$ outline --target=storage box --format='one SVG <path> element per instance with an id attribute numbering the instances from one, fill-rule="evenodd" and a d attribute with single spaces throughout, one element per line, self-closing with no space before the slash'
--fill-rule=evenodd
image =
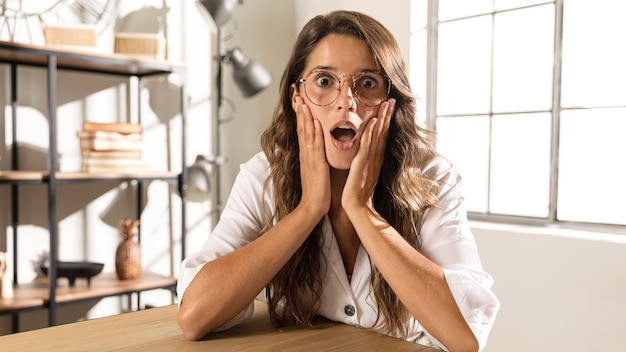
<path id="1" fill-rule="evenodd" d="M 159 34 L 149 33 L 116 33 L 115 36 L 114 52 L 117 53 L 139 55 L 147 56 L 159 59 L 164 59 L 165 55 L 165 40 L 163 36 Z"/>
<path id="2" fill-rule="evenodd" d="M 57 46 L 68 46 L 91 47 L 96 47 L 97 37 L 97 32 L 94 26 L 88 25 L 74 25 L 70 26 L 64 25 L 46 25 L 44 28 L 44 36 L 46 45 Z"/>

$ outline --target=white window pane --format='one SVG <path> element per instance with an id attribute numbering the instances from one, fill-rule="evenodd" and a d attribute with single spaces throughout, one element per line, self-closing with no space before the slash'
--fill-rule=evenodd
<path id="1" fill-rule="evenodd" d="M 473 0 L 469 1 L 465 0 L 439 0 L 438 8 L 440 21 L 476 15 L 481 14 L 490 13 L 493 8 L 492 4 L 494 0 Z"/>
<path id="2" fill-rule="evenodd" d="M 451 161 L 457 168 L 463 179 L 462 191 L 466 200 L 468 211 L 477 212 L 487 212 L 487 206 L 489 143 L 489 118 L 485 116 L 464 117 L 437 118 L 437 150 Z"/>
<path id="3" fill-rule="evenodd" d="M 488 113 L 490 101 L 491 43 L 491 15 L 481 17 L 441 24 L 439 30 L 437 81 L 437 115 Z"/>
<path id="4" fill-rule="evenodd" d="M 520 7 L 533 5 L 550 2 L 552 2 L 548 0 L 494 0 L 495 10 L 498 11 L 512 9 Z"/>
<path id="5" fill-rule="evenodd" d="M 428 14 L 428 0 L 411 0 L 410 5 L 410 28 L 411 34 L 419 30 L 423 29 L 427 26 Z"/>
<path id="6" fill-rule="evenodd" d="M 493 112 L 499 112 L 550 110 L 552 103 L 553 52 L 554 5 L 547 5 L 520 10 L 496 14 L 494 30 L 494 55 Z"/>
<path id="7" fill-rule="evenodd" d="M 626 140 L 623 135 L 626 130 L 626 109 L 592 109 L 586 110 L 563 111 L 561 115 L 558 202 L 558 219 L 564 220 L 620 224 L 626 224 Z"/>
<path id="8" fill-rule="evenodd" d="M 624 44 L 624 36 L 626 32 L 626 1 L 599 0 L 597 1 L 568 1 L 564 7 L 563 52 L 562 75 L 562 105 L 566 107 L 581 107 L 626 105 L 626 99 L 626 52 Z"/>
<path id="9" fill-rule="evenodd" d="M 500 214 L 541 217 L 548 217 L 549 205 L 550 153 L 551 117 L 549 113 L 528 114 L 502 115 L 493 117 L 492 123 L 491 176 L 490 201 L 490 212 Z"/>

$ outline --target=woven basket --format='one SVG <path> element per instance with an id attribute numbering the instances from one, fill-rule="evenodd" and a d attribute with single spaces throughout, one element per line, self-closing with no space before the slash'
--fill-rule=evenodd
<path id="1" fill-rule="evenodd" d="M 64 26 L 53 26 L 49 25 L 44 28 L 44 36 L 46 44 L 56 46 L 60 45 L 65 46 L 96 47 L 97 43 L 97 33 L 95 27 L 86 25 Z"/>
<path id="2" fill-rule="evenodd" d="M 137 55 L 139 55 L 159 59 L 163 59 L 165 55 L 165 39 L 160 34 L 142 33 L 115 33 L 114 50 L 115 53 Z"/>

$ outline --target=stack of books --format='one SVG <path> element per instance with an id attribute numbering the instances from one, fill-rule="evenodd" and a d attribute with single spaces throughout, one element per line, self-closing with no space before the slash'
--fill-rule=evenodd
<path id="1" fill-rule="evenodd" d="M 85 121 L 83 124 L 83 130 L 76 132 L 79 139 L 82 159 L 81 164 L 81 172 L 140 172 L 147 171 L 146 166 L 142 164 L 142 154 L 143 142 L 141 128 L 141 124 L 119 122 L 115 123 L 102 123 Z"/>

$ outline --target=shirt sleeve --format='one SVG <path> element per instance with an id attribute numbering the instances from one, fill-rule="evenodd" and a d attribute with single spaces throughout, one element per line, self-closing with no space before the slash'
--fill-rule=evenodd
<path id="1" fill-rule="evenodd" d="M 179 306 L 184 298 L 185 291 L 194 278 L 206 263 L 232 252 L 258 238 L 264 225 L 270 219 L 272 207 L 269 196 L 270 192 L 264 192 L 264 185 L 268 175 L 268 167 L 264 156 L 260 153 L 241 166 L 224 209 L 218 222 L 201 249 L 183 260 L 181 264 L 177 286 L 177 294 L 179 298 Z M 225 330 L 252 316 L 253 310 L 253 302 L 251 302 L 246 309 L 218 330 Z"/>
<path id="2" fill-rule="evenodd" d="M 476 243 L 468 222 L 464 199 L 461 193 L 461 177 L 453 165 L 448 162 L 444 157 L 438 156 L 427 171 L 435 174 L 437 179 L 441 182 L 441 189 L 439 195 L 440 201 L 438 205 L 426 211 L 421 231 L 422 243 L 421 252 L 427 257 L 442 267 L 447 282 L 458 306 L 470 328 L 479 342 L 480 350 L 485 346 L 500 305 L 499 301 L 492 290 L 493 279 L 482 267 Z M 444 348 L 434 337 L 430 336 L 434 342 Z"/>

